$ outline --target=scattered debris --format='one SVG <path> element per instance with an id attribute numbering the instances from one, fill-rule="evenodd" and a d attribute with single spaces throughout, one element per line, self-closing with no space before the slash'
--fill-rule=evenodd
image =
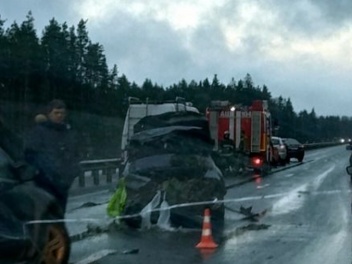
<path id="1" fill-rule="evenodd" d="M 241 205 L 240 209 L 238 210 L 231 208 L 227 206 L 225 206 L 225 209 L 229 210 L 229 211 L 237 213 L 246 216 L 241 220 L 248 220 L 256 222 L 258 222 L 260 218 L 261 218 L 266 215 L 267 211 L 267 209 L 264 210 L 258 213 L 253 213 L 252 210 L 252 206 L 246 208 Z"/>
<path id="2" fill-rule="evenodd" d="M 95 223 L 88 223 L 87 226 L 87 233 L 90 234 L 99 234 L 104 233 L 109 231 L 109 227 L 111 223 L 99 224 L 99 225 Z"/>
<path id="3" fill-rule="evenodd" d="M 139 253 L 139 249 L 132 249 L 130 250 L 126 250 L 122 251 L 122 254 L 138 254 Z"/>
<path id="4" fill-rule="evenodd" d="M 241 230 L 241 228 L 248 231 L 252 231 L 265 230 L 270 229 L 268 228 L 272 225 L 262 224 L 247 224 L 249 225 L 240 228 Z"/>
<path id="5" fill-rule="evenodd" d="M 236 228 L 235 230 L 229 233 L 226 237 L 229 238 L 231 237 L 243 235 L 245 233 L 249 231 L 254 231 L 265 230 L 269 229 L 270 225 L 264 224 L 258 224 L 250 223 L 252 224 L 248 224 L 248 225 Z"/>
<path id="6" fill-rule="evenodd" d="M 310 194 L 312 192 L 308 191 L 298 191 L 299 194 Z"/>

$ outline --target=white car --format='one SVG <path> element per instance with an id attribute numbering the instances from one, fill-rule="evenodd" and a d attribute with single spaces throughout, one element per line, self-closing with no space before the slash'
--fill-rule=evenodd
<path id="1" fill-rule="evenodd" d="M 287 148 L 282 138 L 278 137 L 271 137 L 271 141 L 273 145 L 273 147 L 277 149 L 279 158 L 279 163 L 283 165 L 285 165 L 287 162 L 287 157 L 288 153 L 287 152 Z"/>

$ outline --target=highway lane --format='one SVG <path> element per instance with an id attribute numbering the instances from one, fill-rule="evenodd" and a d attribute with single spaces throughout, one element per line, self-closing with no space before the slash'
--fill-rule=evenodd
<path id="1" fill-rule="evenodd" d="M 228 190 L 226 207 L 236 209 L 242 206 L 252 206 L 255 212 L 267 210 L 265 216 L 261 218 L 259 222 L 244 221 L 242 216 L 227 210 L 225 229 L 218 249 L 212 252 L 201 252 L 194 247 L 200 239 L 200 231 L 181 230 L 170 232 L 166 232 L 155 229 L 147 231 L 118 230 L 73 243 L 71 259 L 73 263 L 92 263 L 92 260 L 98 258 L 97 263 L 210 263 L 304 263 L 351 263 L 352 258 L 351 223 L 351 189 L 349 178 L 346 174 L 345 167 L 348 163 L 349 154 L 343 146 L 329 148 L 307 152 L 304 163 L 300 165 L 256 180 Z M 121 254 L 128 249 L 139 249 L 138 254 Z M 108 250 L 116 250 L 116 254 L 108 255 Z"/>

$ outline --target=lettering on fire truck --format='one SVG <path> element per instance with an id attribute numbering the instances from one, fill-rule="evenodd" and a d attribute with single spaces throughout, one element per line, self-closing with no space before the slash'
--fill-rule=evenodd
<path id="1" fill-rule="evenodd" d="M 220 117 L 223 118 L 230 118 L 231 114 L 231 111 L 221 111 L 220 113 Z M 251 118 L 252 114 L 251 112 L 247 111 L 241 111 L 241 118 Z"/>

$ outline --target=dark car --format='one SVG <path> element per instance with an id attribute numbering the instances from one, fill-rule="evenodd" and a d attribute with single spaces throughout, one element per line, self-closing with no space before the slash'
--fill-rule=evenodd
<path id="1" fill-rule="evenodd" d="M 54 220 L 63 219 L 63 213 L 55 199 L 51 194 L 36 186 L 33 178 L 35 174 L 35 170 L 31 167 L 23 163 L 15 162 L 9 154 L 0 145 L 0 263 L 15 263 L 19 261 L 27 263 L 67 263 L 70 251 L 70 244 L 67 231 L 64 224 Z M 53 222 L 40 223 L 41 220 L 53 220 Z"/>
<path id="2" fill-rule="evenodd" d="M 169 113 L 151 117 L 146 117 L 134 126 L 137 133 L 131 138 L 128 151 L 128 162 L 123 175 L 125 176 L 127 192 L 127 201 L 124 215 L 139 214 L 160 190 L 169 205 L 174 207 L 170 213 L 171 226 L 191 228 L 201 227 L 204 209 L 210 207 L 212 214 L 213 226 L 221 227 L 224 221 L 224 204 L 206 203 L 216 200 L 223 200 L 226 190 L 222 173 L 215 164 L 211 156 L 213 145 L 210 135 L 207 120 L 199 114 L 183 112 L 185 113 Z M 142 217 L 128 218 L 125 223 L 133 227 L 141 227 Z M 151 216 L 151 222 L 156 224 L 160 212 L 154 212 Z M 190 206 L 177 206 L 178 204 L 202 203 Z"/>
<path id="3" fill-rule="evenodd" d="M 289 159 L 294 158 L 301 162 L 303 161 L 305 153 L 304 145 L 295 139 L 291 138 L 285 138 L 284 141 L 285 145 L 287 146 L 288 156 Z"/>
<path id="4" fill-rule="evenodd" d="M 352 141 L 349 140 L 347 145 L 346 146 L 346 150 L 352 150 Z"/>

